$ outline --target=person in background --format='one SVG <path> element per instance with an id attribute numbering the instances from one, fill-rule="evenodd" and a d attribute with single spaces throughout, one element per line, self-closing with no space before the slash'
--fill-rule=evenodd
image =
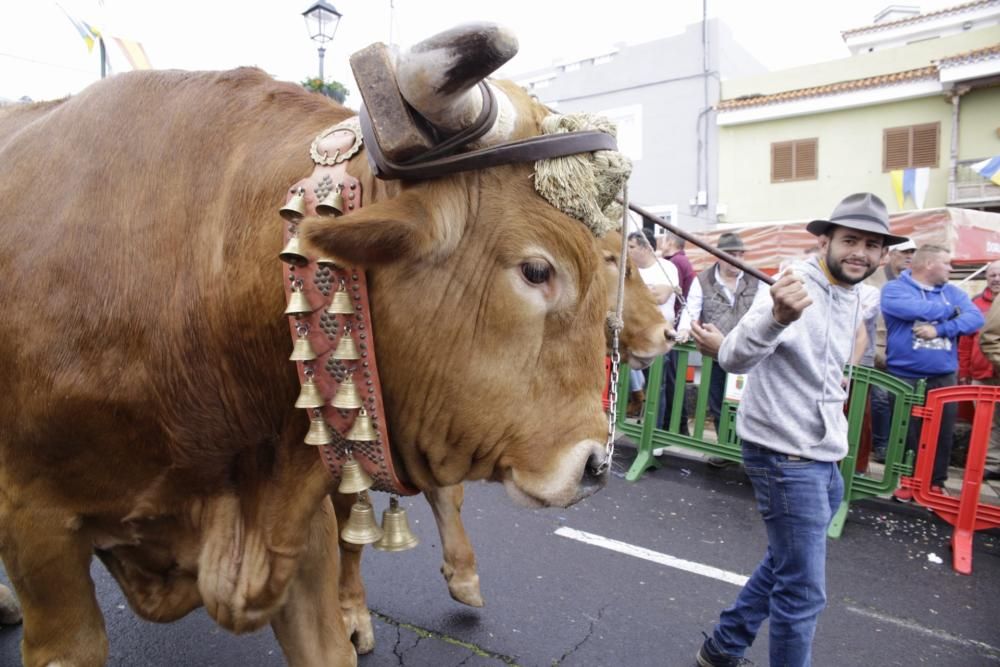
<path id="1" fill-rule="evenodd" d="M 652 231 L 645 229 L 629 233 L 627 240 L 629 258 L 638 269 L 644 282 L 651 291 L 665 320 L 674 322 L 674 307 L 679 279 L 677 268 L 670 261 L 656 257 L 653 249 L 655 241 Z M 664 367 L 668 362 L 669 352 L 664 358 Z M 634 387 L 631 391 L 630 402 L 634 397 Z"/>
<path id="2" fill-rule="evenodd" d="M 761 281 L 740 269 L 725 262 L 720 261 L 699 273 L 690 290 L 686 308 L 682 310 L 678 328 L 678 341 L 688 340 L 693 323 L 713 327 L 724 335 L 730 332 L 749 309 L 754 299 Z M 721 419 L 721 411 L 725 393 L 726 372 L 715 362 L 710 375 L 708 410 L 718 432 Z M 737 258 L 744 258 L 746 249 L 742 239 L 737 233 L 727 232 L 719 236 L 718 248 Z M 708 457 L 707 463 L 715 467 L 721 467 L 733 463 L 720 457 Z"/>
<path id="3" fill-rule="evenodd" d="M 1000 386 L 1000 377 L 981 349 L 979 341 L 979 330 L 972 334 L 962 336 L 958 343 L 958 374 L 960 383 L 994 386 Z M 995 409 L 992 430 L 991 428 L 984 480 L 1000 480 L 1000 409 Z M 972 301 L 984 315 L 989 312 L 996 296 L 1000 293 L 1000 259 L 987 265 L 985 276 L 988 287 Z"/>
<path id="4" fill-rule="evenodd" d="M 870 192 L 847 196 L 835 208 L 829 219 L 811 221 L 806 229 L 818 237 L 820 253 L 796 263 L 768 289 L 761 289 L 748 312 L 724 338 L 720 332 L 692 322 L 692 332 L 704 354 L 716 350 L 721 366 L 729 372 L 750 374 L 738 409 L 737 432 L 741 439 L 743 460 L 767 531 L 768 549 L 731 607 L 722 612 L 711 636 L 706 637 L 695 658 L 699 667 L 734 667 L 748 663 L 743 656 L 765 620 L 769 619 L 769 654 L 771 666 L 805 667 L 811 664 L 811 650 L 819 616 L 826 604 L 825 568 L 828 525 L 842 501 L 844 487 L 838 464 L 848 451 L 844 372 L 861 318 L 857 284 L 876 270 L 885 252 L 885 243 L 900 240 L 889 232 L 888 214 L 884 203 Z"/>
<path id="5" fill-rule="evenodd" d="M 871 412 L 872 456 L 877 463 L 884 463 L 890 433 L 893 405 L 892 398 L 887 390 L 872 385 L 869 396 Z M 916 249 L 916 244 L 908 239 L 904 242 L 890 247 L 884 265 L 866 280 L 865 284 L 879 291 L 886 283 L 899 277 L 902 271 L 909 269 Z M 878 370 L 885 371 L 886 325 L 879 306 L 873 332 L 869 330 L 869 334 L 875 334 L 872 343 L 874 357 L 872 366 Z"/>
<path id="6" fill-rule="evenodd" d="M 659 237 L 659 246 L 663 258 L 669 260 L 677 268 L 679 279 L 679 292 L 675 301 L 674 318 L 671 322 L 676 326 L 678 319 L 689 295 L 690 287 L 695 277 L 695 272 L 684 250 L 686 240 L 668 231 Z M 664 428 L 668 425 L 667 416 L 669 412 L 668 407 L 673 405 L 675 391 L 677 370 L 680 352 L 672 349 L 664 360 L 662 379 L 662 388 L 657 415 L 657 424 Z M 679 432 L 685 435 L 689 434 L 686 404 L 682 401 Z"/>
<path id="7" fill-rule="evenodd" d="M 984 322 L 983 315 L 960 288 L 948 283 L 951 268 L 949 251 L 941 246 L 923 245 L 914 253 L 910 269 L 904 270 L 898 278 L 889 282 L 882 288 L 880 304 L 887 329 L 886 360 L 887 372 L 915 388 L 920 379 L 925 380 L 927 391 L 956 384 L 958 367 L 957 340 L 959 336 L 974 333 Z M 942 494 L 947 478 L 958 404 L 952 402 L 944 405 L 932 477 L 932 489 Z M 911 416 L 906 444 L 906 450 L 916 452 L 922 420 Z M 912 490 L 900 487 L 893 497 L 902 502 L 912 501 Z"/>
<path id="8" fill-rule="evenodd" d="M 984 356 L 993 364 L 995 372 L 1000 373 L 1000 306 L 997 306 L 998 300 L 995 300 L 986 318 L 986 322 L 981 330 L 979 342 Z"/>

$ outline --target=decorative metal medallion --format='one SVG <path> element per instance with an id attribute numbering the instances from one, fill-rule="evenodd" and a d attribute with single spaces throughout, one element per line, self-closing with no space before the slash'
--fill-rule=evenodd
<path id="1" fill-rule="evenodd" d="M 356 115 L 325 130 L 316 137 L 310 146 L 310 156 L 317 165 L 328 166 L 333 166 L 344 162 L 357 154 L 362 145 L 362 136 L 359 119 Z M 346 143 L 347 134 L 352 136 L 351 142 L 347 148 L 342 148 Z"/>

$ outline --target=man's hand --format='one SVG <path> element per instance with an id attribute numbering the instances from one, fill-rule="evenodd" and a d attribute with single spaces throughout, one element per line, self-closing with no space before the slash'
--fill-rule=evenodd
<path id="1" fill-rule="evenodd" d="M 699 352 L 714 359 L 717 358 L 718 352 L 724 339 L 724 335 L 714 324 L 708 323 L 701 325 L 697 322 L 692 322 L 692 333 Z"/>
<path id="2" fill-rule="evenodd" d="M 812 303 L 802 279 L 791 270 L 787 270 L 778 281 L 771 286 L 770 291 L 774 303 L 772 311 L 772 315 L 778 323 L 787 326 L 799 318 L 806 307 Z"/>
<path id="3" fill-rule="evenodd" d="M 913 333 L 919 338 L 928 340 L 938 337 L 937 331 L 934 325 L 924 323 L 926 324 L 916 325 L 913 328 Z"/>

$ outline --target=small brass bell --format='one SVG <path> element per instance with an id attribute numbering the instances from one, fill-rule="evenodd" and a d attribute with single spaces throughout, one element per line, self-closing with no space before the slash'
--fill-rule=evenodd
<path id="1" fill-rule="evenodd" d="M 300 220 L 304 217 L 306 211 L 305 192 L 305 188 L 299 188 L 292 198 L 279 210 L 279 215 L 288 222 L 296 222 Z"/>
<path id="2" fill-rule="evenodd" d="M 374 519 L 374 512 L 366 493 L 362 492 L 359 496 L 358 501 L 353 505 L 347 522 L 340 532 L 340 539 L 348 543 L 364 545 L 376 542 L 382 538 L 383 532 Z"/>
<path id="3" fill-rule="evenodd" d="M 329 257 L 321 256 L 316 261 L 318 266 L 335 268 L 337 265 L 335 260 Z"/>
<path id="4" fill-rule="evenodd" d="M 343 214 L 344 206 L 344 201 L 341 193 L 342 185 L 338 184 L 337 188 L 326 196 L 316 207 L 317 214 L 326 216 L 330 215 L 339 216 Z"/>
<path id="5" fill-rule="evenodd" d="M 353 424 L 345 437 L 348 440 L 360 442 L 372 442 L 377 440 L 377 432 L 374 428 L 371 419 L 366 410 L 362 407 Z"/>
<path id="6" fill-rule="evenodd" d="M 393 495 L 390 499 L 390 507 L 383 514 L 382 526 L 383 534 L 382 538 L 374 543 L 375 548 L 382 551 L 395 552 L 411 549 L 419 544 L 419 540 L 411 531 L 408 522 L 405 509 L 399 507 L 397 499 Z"/>
<path id="7" fill-rule="evenodd" d="M 318 408 L 324 406 L 324 400 L 318 388 L 315 384 L 311 376 L 302 383 L 300 393 L 295 403 L 295 408 Z"/>
<path id="8" fill-rule="evenodd" d="M 345 326 L 343 333 L 331 358 L 338 360 L 357 360 L 361 358 L 360 353 L 352 336 L 351 335 L 350 328 Z"/>
<path id="9" fill-rule="evenodd" d="M 279 258 L 282 261 L 291 265 L 300 267 L 305 266 L 309 263 L 309 258 L 302 251 L 300 242 L 298 236 L 294 235 L 289 240 L 279 254 Z"/>
<path id="10" fill-rule="evenodd" d="M 288 304 L 284 312 L 285 315 L 302 315 L 311 313 L 313 309 L 304 293 L 299 289 L 293 288 Z"/>
<path id="11" fill-rule="evenodd" d="M 332 407 L 343 409 L 357 409 L 362 407 L 363 403 L 360 395 L 351 375 L 348 375 L 344 382 L 340 386 L 331 402 Z"/>
<path id="12" fill-rule="evenodd" d="M 304 439 L 305 444 L 319 446 L 333 443 L 333 435 L 322 416 L 321 415 L 311 418 L 310 428 Z"/>
<path id="13" fill-rule="evenodd" d="M 340 287 L 334 296 L 329 306 L 326 311 L 329 314 L 353 314 L 354 310 L 350 297 L 346 289 L 346 284 L 342 280 Z"/>
<path id="14" fill-rule="evenodd" d="M 316 359 L 317 356 L 309 341 L 308 337 L 304 335 L 300 335 L 296 340 L 293 346 L 293 350 L 289 358 L 292 361 L 310 361 Z"/>
<path id="15" fill-rule="evenodd" d="M 353 456 L 343 463 L 341 471 L 341 480 L 338 486 L 338 492 L 344 494 L 359 493 L 371 488 L 374 483 L 372 479 L 363 469 Z"/>

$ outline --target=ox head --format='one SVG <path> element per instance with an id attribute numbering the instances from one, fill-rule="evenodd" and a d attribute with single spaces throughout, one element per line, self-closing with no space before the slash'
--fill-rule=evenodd
<path id="1" fill-rule="evenodd" d="M 591 230 L 542 199 L 533 187 L 533 164 L 502 166 L 400 185 L 395 195 L 339 219 L 311 219 L 302 225 L 302 238 L 322 253 L 368 268 L 373 320 L 390 435 L 407 473 L 420 488 L 438 487 L 481 478 L 502 481 L 513 498 L 530 505 L 569 505 L 598 489 L 606 480 L 606 418 L 601 408 L 608 285 L 602 252 Z M 400 58 L 397 79 L 407 102 L 440 130 L 455 131 L 464 120 L 478 115 L 482 102 L 478 80 L 513 54 L 506 31 L 475 26 L 471 32 L 455 31 L 434 37 Z M 500 107 L 496 123 L 478 142 L 480 146 L 538 135 L 548 110 L 511 83 L 491 82 Z"/>

